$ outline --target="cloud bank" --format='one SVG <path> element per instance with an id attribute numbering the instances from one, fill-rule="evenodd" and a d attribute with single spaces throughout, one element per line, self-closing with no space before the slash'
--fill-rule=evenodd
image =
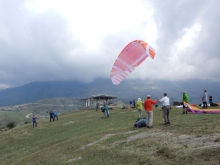
<path id="1" fill-rule="evenodd" d="M 219 0 L 207 1 L 191 0 L 168 1 L 150 0 L 151 1 L 133 0 L 129 1 L 125 0 L 96 0 L 92 1 L 86 0 L 52 0 L 19 0 L 15 1 L 11 0 L 0 0 L 0 75 L 1 79 L 0 86 L 1 89 L 8 87 L 19 86 L 34 81 L 75 80 L 85 82 L 90 82 L 97 78 L 109 78 L 112 67 L 117 57 L 123 48 L 130 42 L 137 39 L 143 40 L 149 43 L 156 51 L 156 55 L 154 60 L 148 58 L 127 78 L 147 78 L 177 80 L 195 78 L 207 79 L 220 81 L 219 65 L 220 61 L 219 51 L 220 35 L 219 31 L 220 27 L 220 11 L 218 7 L 220 4 Z"/>

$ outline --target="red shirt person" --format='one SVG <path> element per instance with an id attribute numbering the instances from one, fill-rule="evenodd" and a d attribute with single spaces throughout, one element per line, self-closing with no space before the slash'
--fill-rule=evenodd
<path id="1" fill-rule="evenodd" d="M 147 95 L 147 99 L 145 100 L 144 105 L 145 110 L 147 113 L 147 124 L 146 122 L 147 128 L 152 128 L 153 126 L 153 104 L 155 104 L 158 102 L 156 100 L 152 100 L 150 97 L 150 95 Z"/>

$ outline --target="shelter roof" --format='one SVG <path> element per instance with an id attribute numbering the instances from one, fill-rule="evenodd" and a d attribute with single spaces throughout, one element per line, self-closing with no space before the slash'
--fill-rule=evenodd
<path id="1" fill-rule="evenodd" d="M 81 99 L 83 100 L 88 99 L 114 99 L 118 97 L 108 95 L 100 94 L 98 95 L 93 95 L 89 97 L 85 98 Z"/>

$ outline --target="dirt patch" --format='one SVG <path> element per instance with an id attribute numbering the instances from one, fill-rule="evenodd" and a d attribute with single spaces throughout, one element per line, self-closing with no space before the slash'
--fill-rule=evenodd
<path id="1" fill-rule="evenodd" d="M 83 159 L 81 157 L 77 157 L 77 158 L 70 159 L 64 163 L 67 163 L 75 161 Z"/>
<path id="2" fill-rule="evenodd" d="M 66 125 L 74 123 L 74 121 L 70 121 L 68 122 L 63 124 Z"/>
<path id="3" fill-rule="evenodd" d="M 33 114 L 31 113 L 27 115 L 26 114 L 26 118 L 31 118 L 29 116 Z"/>
<path id="4" fill-rule="evenodd" d="M 156 139 L 161 141 L 161 144 L 166 144 L 167 146 L 171 146 L 174 148 L 184 148 L 187 150 L 193 150 L 201 148 L 215 148 L 220 147 L 220 133 L 215 133 L 215 134 L 199 136 L 195 135 L 187 135 L 183 134 L 181 135 L 177 135 L 172 133 L 166 132 L 151 132 L 153 133 L 147 132 L 144 132 L 130 136 L 126 139 L 122 141 L 118 141 L 112 144 L 114 145 L 112 146 L 117 145 L 123 142 L 130 142 L 138 139 L 147 138 L 145 137 Z"/>
<path id="5" fill-rule="evenodd" d="M 172 140 L 174 145 L 177 147 L 183 145 L 187 145 L 188 148 L 193 148 L 191 149 L 200 148 L 212 148 L 219 147 L 220 145 L 220 133 L 215 133 L 215 134 L 199 136 L 199 137 L 195 135 L 182 135 L 173 137 L 169 140 Z"/>
<path id="6" fill-rule="evenodd" d="M 122 133 L 118 133 L 121 134 L 135 134 L 130 136 L 123 140 L 116 141 L 111 144 L 111 148 L 122 143 L 128 143 L 135 140 L 146 138 L 155 140 L 159 142 L 163 145 L 169 146 L 178 150 L 181 152 L 187 152 L 195 150 L 201 148 L 213 148 L 220 147 L 220 133 L 213 134 L 209 135 L 197 136 L 199 135 L 191 135 L 181 134 L 181 135 L 168 132 L 156 131 L 158 132 L 144 132 L 138 133 L 138 129 L 133 131 L 129 131 Z M 106 135 L 102 138 L 98 140 L 88 144 L 81 147 L 81 149 L 92 146 L 113 136 L 117 134 L 109 134 L 107 135 Z"/>
<path id="7" fill-rule="evenodd" d="M 130 112 L 137 112 L 137 110 L 133 110 Z"/>
<path id="8" fill-rule="evenodd" d="M 117 134 L 108 134 L 106 135 L 102 138 L 98 140 L 86 145 L 81 147 L 81 149 L 86 149 L 84 148 L 89 147 L 96 144 L 109 138 Z M 129 131 L 122 133 L 118 133 L 121 134 L 130 134 L 138 132 L 138 130 L 133 130 L 135 131 Z"/>
<path id="9" fill-rule="evenodd" d="M 122 133 L 119 134 L 130 134 L 138 132 L 138 130 L 133 130 L 135 131 L 130 131 Z"/>
<path id="10" fill-rule="evenodd" d="M 133 141 L 141 138 L 150 137 L 164 137 L 165 136 L 166 137 L 174 135 L 172 133 L 164 132 L 159 132 L 151 133 L 147 132 L 149 133 L 138 133 L 140 134 L 133 135 L 129 137 L 124 141 L 128 142 Z"/>
<path id="11" fill-rule="evenodd" d="M 215 133 L 215 134 L 199 136 L 197 135 L 184 135 L 186 134 L 179 135 L 168 132 L 144 132 L 138 133 L 137 134 L 138 130 L 134 131 L 130 131 L 120 134 L 124 134 L 135 133 L 135 134 L 130 136 L 123 140 L 116 141 L 111 144 L 111 147 L 114 147 L 123 143 L 127 143 L 140 139 L 146 138 L 150 139 L 155 140 L 161 144 L 163 146 L 168 146 L 174 149 L 176 149 L 176 151 L 181 153 L 186 154 L 195 150 L 206 148 L 216 148 L 220 147 L 220 133 Z"/>
<path id="12" fill-rule="evenodd" d="M 89 144 L 82 146 L 81 149 L 86 149 L 84 148 L 89 147 L 98 143 L 113 136 L 116 134 L 108 134 L 106 135 L 102 138 Z"/>

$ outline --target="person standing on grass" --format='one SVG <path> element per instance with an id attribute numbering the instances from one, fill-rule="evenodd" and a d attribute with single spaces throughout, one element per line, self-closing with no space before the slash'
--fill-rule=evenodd
<path id="1" fill-rule="evenodd" d="M 203 104 L 203 108 L 208 108 L 208 104 L 207 106 L 208 102 L 208 94 L 207 90 L 204 90 L 204 93 L 202 97 Z"/>
<path id="2" fill-rule="evenodd" d="M 99 107 L 99 102 L 97 102 L 96 105 L 96 111 L 98 111 Z"/>
<path id="3" fill-rule="evenodd" d="M 52 119 L 54 121 L 53 111 L 51 110 L 49 114 L 50 116 L 50 123 Z"/>
<path id="4" fill-rule="evenodd" d="M 144 105 L 145 110 L 147 113 L 147 125 L 146 123 L 147 127 L 148 128 L 153 128 L 153 106 L 151 105 L 156 104 L 157 101 L 151 99 L 149 94 L 148 96 L 147 94 L 147 99 L 145 100 Z"/>
<path id="5" fill-rule="evenodd" d="M 167 93 L 164 93 L 164 97 L 160 99 L 157 100 L 162 103 L 163 114 L 164 118 L 164 126 L 169 126 L 170 124 L 169 116 L 170 106 L 170 101 L 168 97 L 167 98 Z"/>
<path id="6" fill-rule="evenodd" d="M 103 102 L 103 107 L 102 107 L 104 115 L 103 113 L 103 117 L 107 117 L 108 119 L 109 115 L 109 108 L 105 102 Z"/>
<path id="7" fill-rule="evenodd" d="M 32 120 L 33 124 L 33 128 L 36 127 L 37 127 L 37 117 L 34 115 L 33 114 Z"/>
<path id="8" fill-rule="evenodd" d="M 132 103 L 131 99 L 129 103 L 130 105 L 130 110 L 132 107 Z"/>
<path id="9" fill-rule="evenodd" d="M 138 113 L 138 119 L 141 119 L 142 118 L 142 114 L 143 106 L 144 102 L 140 99 L 142 98 L 138 98 L 137 103 L 136 101 L 136 106 Z"/>
<path id="10" fill-rule="evenodd" d="M 133 101 L 133 108 L 136 108 L 136 102 L 134 98 Z"/>
<path id="11" fill-rule="evenodd" d="M 188 103 L 189 102 L 189 98 L 186 92 L 183 92 L 182 103 L 183 107 L 183 111 L 182 114 L 187 114 L 187 112 L 184 102 Z"/>
<path id="12" fill-rule="evenodd" d="M 53 110 L 53 118 L 55 121 L 55 117 L 58 121 L 58 115 L 56 111 L 57 110 Z"/>

